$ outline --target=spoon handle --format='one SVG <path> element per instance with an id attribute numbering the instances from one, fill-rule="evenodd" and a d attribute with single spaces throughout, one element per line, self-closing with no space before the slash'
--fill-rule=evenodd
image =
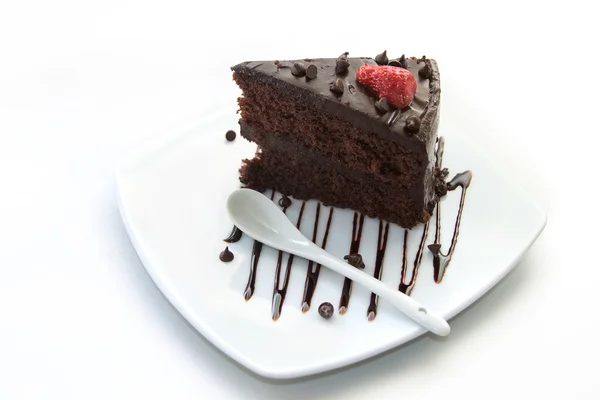
<path id="1" fill-rule="evenodd" d="M 379 280 L 346 263 L 346 262 L 335 257 L 315 245 L 310 248 L 311 255 L 309 258 L 362 285 L 371 291 L 392 304 L 407 316 L 436 335 L 443 336 L 447 336 L 450 332 L 450 327 L 446 320 L 438 316 L 415 300 L 401 292 L 390 287 Z"/>

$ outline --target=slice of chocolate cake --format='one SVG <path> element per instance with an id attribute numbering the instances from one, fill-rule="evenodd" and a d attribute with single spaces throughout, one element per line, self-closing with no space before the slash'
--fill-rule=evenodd
<path id="1" fill-rule="evenodd" d="M 245 62 L 232 67 L 234 79 L 244 94 L 239 98 L 241 135 L 258 145 L 255 157 L 242 163 L 240 181 L 249 187 L 258 190 L 274 189 L 299 199 L 318 199 L 327 205 L 353 209 L 371 217 L 375 217 L 410 228 L 429 219 L 438 196 L 436 190 L 435 149 L 439 116 L 440 81 L 437 63 L 425 57 L 391 60 L 383 53 L 374 58 L 351 58 L 345 53 L 336 59 L 308 59 L 292 61 L 263 61 Z"/>

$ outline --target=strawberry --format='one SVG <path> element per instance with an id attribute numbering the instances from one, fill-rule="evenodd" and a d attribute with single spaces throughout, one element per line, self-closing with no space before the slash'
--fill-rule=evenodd
<path id="1" fill-rule="evenodd" d="M 412 101 L 416 92 L 416 81 L 412 73 L 405 69 L 392 66 L 380 66 L 364 64 L 357 70 L 356 75 L 358 81 L 372 89 L 379 97 L 384 98 L 391 104 L 399 108 L 403 108 L 409 105 Z"/>

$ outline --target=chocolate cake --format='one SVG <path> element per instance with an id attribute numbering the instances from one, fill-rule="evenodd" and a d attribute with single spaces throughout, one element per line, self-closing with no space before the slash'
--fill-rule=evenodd
<path id="1" fill-rule="evenodd" d="M 437 185 L 440 171 L 435 168 L 435 150 L 439 117 L 440 79 L 437 63 L 425 57 L 389 60 L 385 52 L 374 58 L 365 57 L 353 58 L 346 53 L 337 58 L 244 62 L 232 67 L 233 77 L 244 94 L 238 99 L 240 110 L 240 133 L 246 139 L 258 145 L 254 159 L 244 160 L 240 172 L 240 181 L 247 186 L 260 191 L 273 189 L 299 199 L 318 199 L 326 205 L 356 210 L 367 216 L 379 218 L 407 228 L 428 221 L 438 198 L 436 187 L 444 189 L 445 185 Z"/>

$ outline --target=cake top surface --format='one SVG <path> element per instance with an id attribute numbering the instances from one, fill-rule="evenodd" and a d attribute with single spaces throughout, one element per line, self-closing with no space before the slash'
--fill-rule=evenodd
<path id="1" fill-rule="evenodd" d="M 436 122 L 440 91 L 438 66 L 434 60 L 425 58 L 410 58 L 388 61 L 387 56 L 374 58 L 366 57 L 348 57 L 345 53 L 337 58 L 324 58 L 278 61 L 254 61 L 244 62 L 234 66 L 232 70 L 237 73 L 245 73 L 259 80 L 286 90 L 291 96 L 306 100 L 308 104 L 318 109 L 323 107 L 340 118 L 351 122 L 368 131 L 372 131 L 392 139 L 402 138 L 404 143 L 429 144 L 435 136 L 433 126 Z M 357 72 L 364 64 L 371 65 L 389 65 L 400 69 L 402 64 L 416 79 L 416 90 L 413 101 L 406 107 L 398 109 L 380 97 L 371 88 L 357 80 Z"/>

